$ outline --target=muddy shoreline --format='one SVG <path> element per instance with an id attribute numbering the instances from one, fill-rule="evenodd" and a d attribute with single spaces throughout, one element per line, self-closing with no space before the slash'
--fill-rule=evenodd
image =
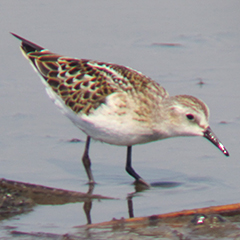
<path id="1" fill-rule="evenodd" d="M 68 239 L 142 239 L 151 238 L 188 239 L 193 239 L 205 236 L 204 239 L 221 238 L 235 239 L 240 237 L 240 203 L 227 205 L 188 210 L 164 214 L 158 214 L 144 217 L 121 219 L 112 219 L 111 221 L 91 224 L 91 208 L 93 200 L 114 200 L 112 198 L 95 194 L 92 194 L 91 187 L 87 193 L 76 192 L 33 184 L 4 179 L 0 179 L 0 221 L 17 215 L 34 211 L 34 206 L 45 204 L 55 205 L 78 202 L 84 202 L 85 213 L 89 224 L 78 226 L 72 226 L 76 231 L 75 235 L 67 233 L 62 235 L 58 234 L 43 232 L 25 232 L 19 231 L 8 225 L 9 235 L 17 239 L 59 239 L 63 240 Z"/>

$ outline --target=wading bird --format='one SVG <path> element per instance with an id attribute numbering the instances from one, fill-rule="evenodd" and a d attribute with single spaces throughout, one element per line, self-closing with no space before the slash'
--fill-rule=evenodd
<path id="1" fill-rule="evenodd" d="M 127 146 L 126 171 L 139 182 L 149 187 L 149 184 L 142 179 L 135 171 L 132 167 L 131 159 L 132 147 L 133 145 L 146 143 L 167 138 L 179 136 L 202 136 L 208 139 L 216 146 L 227 156 L 230 156 L 227 150 L 214 134 L 209 126 L 208 120 L 209 116 L 209 109 L 205 103 L 193 96 L 185 95 L 170 96 L 164 88 L 148 77 L 139 72 L 128 67 L 115 64 L 84 59 L 80 59 L 68 57 L 53 53 L 48 50 L 33 43 L 17 35 L 12 33 L 12 35 L 21 40 L 21 49 L 23 54 L 30 62 L 33 67 L 40 76 L 49 96 L 53 101 L 70 120 L 81 130 L 87 135 L 85 149 L 82 157 L 82 161 L 89 179 L 89 183 L 94 183 L 89 155 L 90 138 L 114 145 Z"/>

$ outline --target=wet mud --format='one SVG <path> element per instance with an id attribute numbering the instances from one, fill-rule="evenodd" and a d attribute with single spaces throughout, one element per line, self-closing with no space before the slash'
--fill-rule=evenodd
<path id="1" fill-rule="evenodd" d="M 74 234 L 67 233 L 62 235 L 58 234 L 43 232 L 24 232 L 18 231 L 11 226 L 7 226 L 9 233 L 9 238 L 20 239 L 45 239 L 49 240 L 56 239 L 66 240 L 83 239 L 130 239 L 154 239 L 158 238 L 171 239 L 240 239 L 240 203 L 227 205 L 188 210 L 164 214 L 155 215 L 144 217 L 134 218 L 132 196 L 128 197 L 129 218 L 125 219 L 112 219 L 112 221 L 93 224 L 91 224 L 91 208 L 92 200 L 96 199 L 109 200 L 113 198 L 92 193 L 93 189 L 90 185 L 88 193 L 77 192 L 53 188 L 32 184 L 3 179 L 0 179 L 0 221 L 23 213 L 27 214 L 30 211 L 34 211 L 34 206 L 41 204 L 49 204 L 54 205 L 77 202 L 84 202 L 84 207 L 88 222 L 88 224 L 80 226 L 73 226 Z"/>
<path id="2" fill-rule="evenodd" d="M 95 194 L 92 194 L 93 186 L 89 186 L 89 192 L 85 193 L 65 190 L 56 188 L 52 188 L 40 185 L 33 184 L 20 182 L 4 179 L 0 179 L 0 220 L 6 219 L 15 215 L 32 211 L 34 206 L 38 204 L 44 205 L 48 204 L 55 205 L 70 203 L 81 202 L 87 203 L 93 199 L 112 199 L 114 198 L 99 195 Z"/>

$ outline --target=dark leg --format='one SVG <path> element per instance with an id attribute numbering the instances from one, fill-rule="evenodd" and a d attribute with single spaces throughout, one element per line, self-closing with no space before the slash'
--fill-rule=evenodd
<path id="1" fill-rule="evenodd" d="M 149 189 L 150 185 L 143 180 L 135 171 L 132 167 L 131 160 L 132 150 L 132 146 L 128 146 L 127 149 L 127 157 L 126 166 L 126 170 L 131 176 L 135 178 L 137 183 L 140 183 L 148 187 Z"/>
<path id="2" fill-rule="evenodd" d="M 128 173 L 129 174 L 136 179 L 137 182 L 140 178 L 141 178 L 135 171 L 132 167 L 131 160 L 132 150 L 132 146 L 128 146 L 127 149 L 127 157 L 126 166 L 126 170 Z"/>
<path id="3" fill-rule="evenodd" d="M 91 137 L 89 136 L 87 136 L 85 147 L 85 148 L 82 158 L 82 162 L 85 168 L 85 170 L 87 174 L 89 181 L 89 183 L 94 183 L 94 180 L 91 169 L 91 160 L 90 160 L 88 152 L 89 152 L 89 149 Z"/>

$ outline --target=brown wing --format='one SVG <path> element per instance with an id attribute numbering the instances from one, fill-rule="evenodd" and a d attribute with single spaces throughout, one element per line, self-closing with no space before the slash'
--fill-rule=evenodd
<path id="1" fill-rule="evenodd" d="M 16 37 L 22 41 L 21 49 L 26 58 L 30 60 L 35 69 L 38 71 L 46 85 L 50 86 L 51 88 L 65 103 L 69 107 L 76 113 L 82 112 L 88 114 L 91 109 L 96 109 L 100 104 L 104 103 L 107 96 L 115 92 L 125 91 L 131 94 L 140 92 L 151 97 L 153 94 L 153 100 L 156 95 L 163 97 L 168 95 L 165 89 L 149 78 L 138 72 L 132 69 L 119 65 L 82 59 L 70 58 L 59 55 L 51 52 L 17 35 L 13 34 Z"/>

